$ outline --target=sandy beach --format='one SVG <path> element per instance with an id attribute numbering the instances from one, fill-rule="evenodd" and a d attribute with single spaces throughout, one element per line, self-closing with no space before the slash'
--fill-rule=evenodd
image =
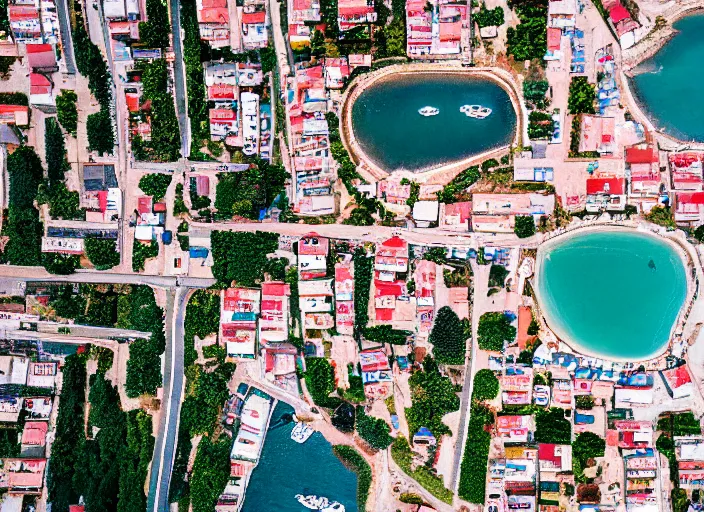
<path id="1" fill-rule="evenodd" d="M 569 335 L 560 329 L 559 324 L 546 310 L 539 297 L 538 286 L 534 286 L 535 296 L 540 314 L 541 323 L 561 341 L 570 347 L 575 353 L 591 357 L 617 362 L 629 362 L 644 363 L 651 362 L 660 358 L 670 350 L 674 334 L 681 328 L 684 312 L 690 309 L 693 299 L 695 284 L 691 276 L 692 261 L 689 252 L 682 246 L 680 242 L 667 235 L 662 235 L 640 225 L 634 224 L 630 226 L 624 225 L 598 224 L 578 227 L 565 232 L 546 241 L 539 245 L 537 255 L 534 276 L 534 283 L 541 270 L 546 254 L 557 245 L 561 245 L 574 236 L 597 232 L 622 232 L 640 233 L 663 241 L 672 247 L 680 257 L 686 271 L 687 285 L 687 291 L 686 298 L 671 329 L 668 343 L 661 349 L 636 362 L 632 358 L 606 357 L 583 346 L 571 339 Z"/>

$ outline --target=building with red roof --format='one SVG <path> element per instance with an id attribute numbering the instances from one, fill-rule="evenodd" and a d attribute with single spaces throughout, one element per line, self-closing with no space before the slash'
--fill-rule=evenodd
<path id="1" fill-rule="evenodd" d="M 695 227 L 704 224 L 704 192 L 678 192 L 675 193 L 674 209 L 675 211 L 674 217 L 677 224 L 691 227 Z"/>
<path id="2" fill-rule="evenodd" d="M 289 297 L 291 293 L 290 285 L 277 281 L 262 282 L 262 295 L 259 322 L 259 339 L 262 344 L 266 344 L 270 342 L 282 342 L 288 340 L 289 322 Z"/>
<path id="3" fill-rule="evenodd" d="M 650 421 L 618 420 L 614 422 L 614 427 L 618 434 L 618 446 L 625 449 L 644 448 L 650 448 L 653 444 L 653 427 Z"/>
<path id="4" fill-rule="evenodd" d="M 261 299 L 260 290 L 243 288 L 229 288 L 221 291 L 221 311 L 219 335 L 219 340 L 225 344 L 227 358 L 231 361 L 248 360 L 256 358 L 257 332 L 257 321 L 260 311 Z"/>
<path id="5" fill-rule="evenodd" d="M 0 124 L 15 124 L 19 126 L 25 126 L 29 124 L 29 107 L 21 105 L 4 105 L 0 105 Z"/>
<path id="6" fill-rule="evenodd" d="M 49 44 L 27 44 L 26 49 L 29 68 L 36 72 L 41 72 L 52 73 L 59 70 L 56 60 L 56 52 L 53 45 Z"/>
<path id="7" fill-rule="evenodd" d="M 611 21 L 615 25 L 624 20 L 630 19 L 630 14 L 624 6 L 620 4 L 616 5 L 609 10 L 609 16 Z"/>
<path id="8" fill-rule="evenodd" d="M 376 21 L 377 17 L 373 4 L 365 0 L 338 0 L 338 24 L 341 31 L 346 31 L 358 25 L 373 23 Z"/>
<path id="9" fill-rule="evenodd" d="M 604 210 L 617 211 L 621 211 L 625 209 L 626 202 L 625 187 L 625 177 L 599 175 L 587 178 L 586 185 L 587 194 L 586 209 L 588 212 L 597 213 Z"/>
<path id="10" fill-rule="evenodd" d="M 224 47 L 230 45 L 230 29 L 229 24 L 230 20 L 229 11 L 228 0 L 196 0 L 197 14 L 200 36 L 202 40 L 207 41 L 210 46 L 216 48 Z"/>
<path id="11" fill-rule="evenodd" d="M 13 38 L 16 43 L 34 43 L 39 44 L 44 43 L 42 35 L 40 16 L 39 9 L 33 4 L 13 4 L 7 5 L 9 22 Z"/>
<path id="12" fill-rule="evenodd" d="M 540 443 L 538 447 L 538 451 L 539 467 L 541 472 L 572 472 L 572 445 L 563 445 L 544 443 Z"/>
<path id="13" fill-rule="evenodd" d="M 472 201 L 465 201 L 448 204 L 441 204 L 440 209 L 440 227 L 447 229 L 451 229 L 459 231 L 468 231 L 472 212 Z"/>
<path id="14" fill-rule="evenodd" d="M 630 174 L 629 187 L 629 196 L 632 198 L 655 198 L 659 195 L 662 182 L 659 167 L 659 162 L 658 151 L 652 146 L 644 147 L 630 147 L 625 150 L 625 161 Z M 656 202 L 652 200 L 649 203 L 650 209 Z M 646 206 L 642 206 L 641 210 L 646 211 Z"/>
<path id="15" fill-rule="evenodd" d="M 268 43 L 268 17 L 266 9 L 266 4 L 261 0 L 244 0 L 244 5 L 242 9 L 241 22 L 241 34 L 243 46 L 245 50 L 265 48 Z"/>
<path id="16" fill-rule="evenodd" d="M 46 75 L 39 73 L 30 72 L 30 104 L 38 107 L 45 106 L 54 106 L 54 99 L 52 93 L 53 87 L 52 83 Z"/>
<path id="17" fill-rule="evenodd" d="M 675 368 L 670 368 L 665 370 L 661 370 L 659 373 L 668 392 L 673 399 L 681 398 L 689 396 L 693 393 L 694 387 L 691 376 L 687 368 L 687 365 L 682 365 Z"/>

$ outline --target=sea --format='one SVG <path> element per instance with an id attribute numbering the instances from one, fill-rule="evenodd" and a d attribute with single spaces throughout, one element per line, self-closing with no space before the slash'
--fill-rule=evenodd
<path id="1" fill-rule="evenodd" d="M 594 232 L 571 235 L 540 250 L 538 270 L 536 291 L 541 309 L 551 329 L 575 349 L 583 348 L 587 353 L 617 360 L 642 361 L 660 352 L 668 343 L 671 331 L 686 297 L 686 271 L 678 252 L 666 242 L 651 235 L 634 232 Z"/>
<path id="2" fill-rule="evenodd" d="M 357 483 L 357 475 L 345 467 L 332 451 L 332 445 L 317 431 L 304 443 L 300 445 L 289 438 L 295 424 L 289 420 L 295 409 L 287 404 L 279 401 L 273 412 L 259 464 L 253 472 L 247 489 L 242 512 L 301 512 L 309 510 L 301 505 L 295 498 L 295 494 L 326 496 L 331 502 L 336 501 L 342 504 L 347 512 L 358 512 L 356 497 Z"/>
<path id="3" fill-rule="evenodd" d="M 686 141 L 704 142 L 704 103 L 699 99 L 704 81 L 704 36 L 704 14 L 693 14 L 676 22 L 672 27 L 680 32 L 651 58 L 645 61 L 634 69 L 635 76 L 630 80 L 632 89 L 640 105 L 651 118 L 656 127 L 677 138 Z"/>
<path id="4" fill-rule="evenodd" d="M 458 74 L 402 74 L 380 79 L 362 92 L 352 107 L 352 124 L 355 138 L 369 158 L 386 171 L 404 170 L 417 172 L 464 159 L 512 142 L 516 128 L 516 115 L 507 92 L 494 82 L 488 79 Z M 458 109 L 464 105 L 479 105 L 493 109 L 491 115 L 484 119 L 469 118 Z M 426 105 L 440 109 L 439 115 L 425 117 L 417 112 Z"/>

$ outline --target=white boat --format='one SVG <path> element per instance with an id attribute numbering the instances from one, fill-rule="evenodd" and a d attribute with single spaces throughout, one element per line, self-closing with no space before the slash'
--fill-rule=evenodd
<path id="1" fill-rule="evenodd" d="M 297 422 L 291 433 L 291 439 L 300 444 L 301 444 L 308 440 L 315 431 L 316 430 L 305 423 L 301 422 Z"/>
<path id="2" fill-rule="evenodd" d="M 330 506 L 329 500 L 325 497 L 320 497 L 313 495 L 304 496 L 298 493 L 295 497 L 301 505 L 309 509 L 314 510 L 323 510 Z"/>
<path id="3" fill-rule="evenodd" d="M 338 502 L 334 502 L 327 507 L 323 509 L 322 508 L 322 512 L 345 512 L 345 507 L 341 504 Z"/>
<path id="4" fill-rule="evenodd" d="M 483 119 L 487 117 L 492 113 L 492 109 L 478 105 L 462 105 L 459 110 L 466 115 L 473 118 Z"/>
<path id="5" fill-rule="evenodd" d="M 433 116 L 439 114 L 439 109 L 434 107 L 428 106 L 426 106 L 418 110 L 419 114 L 426 117 Z"/>

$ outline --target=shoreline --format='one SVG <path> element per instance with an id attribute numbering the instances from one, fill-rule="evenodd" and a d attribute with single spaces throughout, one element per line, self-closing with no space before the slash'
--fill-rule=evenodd
<path id="1" fill-rule="evenodd" d="M 559 342 L 569 347 L 575 354 L 620 363 L 648 363 L 657 361 L 664 356 L 671 350 L 673 341 L 682 321 L 684 312 L 689 309 L 693 298 L 692 279 L 688 272 L 690 266 L 689 255 L 679 243 L 668 236 L 662 236 L 648 229 L 637 226 L 596 225 L 581 227 L 552 238 L 538 245 L 534 272 L 533 287 L 536 301 L 541 318 L 549 332 L 553 334 Z M 547 313 L 544 302 L 540 298 L 539 276 L 546 253 L 555 246 L 564 243 L 576 235 L 581 234 L 596 233 L 608 232 L 641 234 L 662 241 L 674 250 L 679 257 L 685 273 L 686 285 L 685 298 L 670 329 L 670 334 L 662 347 L 653 353 L 636 359 L 628 357 L 609 356 L 590 349 L 575 341 L 560 328 L 555 326 L 558 322 Z"/>
<path id="2" fill-rule="evenodd" d="M 364 91 L 378 81 L 410 74 L 451 74 L 462 75 L 489 80 L 501 87 L 509 96 L 516 118 L 516 127 L 512 139 L 514 145 L 523 140 L 527 117 L 518 87 L 507 73 L 499 68 L 464 68 L 440 64 L 416 63 L 408 63 L 388 66 L 359 77 L 349 86 L 342 99 L 341 116 L 341 136 L 343 144 L 348 151 L 353 162 L 364 169 L 377 180 L 386 179 L 396 171 L 385 170 L 366 153 L 356 139 L 352 125 L 352 106 Z M 451 162 L 427 169 L 407 172 L 412 172 L 419 183 L 426 183 L 439 175 L 446 173 L 450 175 L 442 184 L 449 182 L 464 169 L 476 162 L 504 152 L 511 145 L 504 145 L 497 148 L 493 148 L 457 161 Z"/>
<path id="3" fill-rule="evenodd" d="M 673 27 L 674 23 L 691 15 L 704 14 L 704 5 L 692 3 L 680 7 L 663 15 L 666 21 L 666 25 L 660 28 L 655 28 L 635 45 L 628 49 L 622 51 L 621 62 L 622 85 L 630 101 L 632 109 L 636 112 L 636 117 L 640 117 L 644 125 L 653 132 L 655 137 L 663 142 L 677 146 L 687 144 L 703 145 L 704 141 L 688 141 L 677 137 L 668 132 L 666 128 L 657 127 L 654 123 L 657 119 L 650 113 L 636 94 L 630 82 L 635 75 L 632 71 L 644 62 L 654 57 L 669 42 L 681 32 Z"/>

